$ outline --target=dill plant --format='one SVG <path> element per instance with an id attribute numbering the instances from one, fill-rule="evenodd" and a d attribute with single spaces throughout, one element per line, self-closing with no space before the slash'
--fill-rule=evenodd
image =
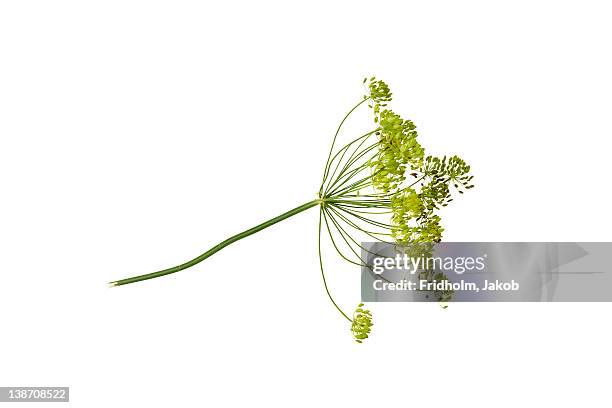
<path id="1" fill-rule="evenodd" d="M 361 302 L 350 316 L 342 309 L 332 295 L 326 279 L 321 247 L 322 235 L 326 234 L 340 257 L 353 265 L 365 266 L 361 250 L 368 251 L 361 244 L 364 240 L 394 244 L 419 244 L 411 247 L 423 248 L 419 254 L 430 251 L 432 244 L 440 242 L 444 231 L 438 211 L 453 201 L 453 192 L 461 194 L 473 187 L 470 166 L 457 156 L 439 158 L 427 155 L 419 142 L 415 124 L 387 108 L 393 94 L 386 83 L 373 77 L 364 79 L 365 95 L 344 116 L 335 133 L 323 172 L 323 176 L 316 199 L 226 239 L 192 260 L 168 269 L 110 282 L 110 286 L 119 286 L 168 275 L 194 266 L 229 245 L 310 208 L 318 207 L 318 257 L 324 288 L 332 304 L 349 323 L 354 340 L 360 343 L 369 336 L 372 325 L 372 315 Z M 362 106 L 367 106 L 373 117 L 373 128 L 340 147 L 335 145 L 346 120 Z M 425 270 L 423 277 L 437 280 L 446 279 L 443 274 Z M 437 293 L 437 300 L 444 301 L 450 300 L 452 293 Z"/>

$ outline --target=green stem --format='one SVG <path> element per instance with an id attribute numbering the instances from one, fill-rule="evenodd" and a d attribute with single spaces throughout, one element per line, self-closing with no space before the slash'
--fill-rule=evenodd
<path id="1" fill-rule="evenodd" d="M 331 164 L 330 162 L 335 144 L 337 137 L 344 123 L 351 113 L 357 109 L 361 105 L 370 99 L 369 97 L 365 98 L 355 105 L 345 116 L 340 123 L 334 136 L 325 167 L 324 172 L 323 178 L 319 192 L 320 195 L 323 190 L 323 186 L 328 176 Z"/>
<path id="2" fill-rule="evenodd" d="M 111 286 L 119 286 L 159 277 L 174 273 L 186 269 L 199 263 L 226 247 L 233 243 L 249 236 L 277 223 L 306 210 L 320 204 L 322 200 L 313 200 L 258 225 L 233 236 L 223 241 L 197 257 L 187 262 L 174 267 L 151 273 L 132 277 L 115 281 L 110 283 Z"/>
<path id="3" fill-rule="evenodd" d="M 332 303 L 339 312 L 344 317 L 350 322 L 352 322 L 352 320 L 337 304 L 332 296 L 328 287 L 327 282 L 324 271 L 322 258 L 321 243 L 322 220 L 323 216 L 323 207 L 321 207 L 319 216 L 318 239 L 318 254 L 323 283 L 328 297 Z"/>
<path id="4" fill-rule="evenodd" d="M 338 177 L 341 177 L 348 167 L 352 164 L 351 161 L 355 155 L 372 134 L 376 133 L 379 129 L 378 128 L 365 134 L 354 140 L 336 153 L 330 162 L 330 169 L 331 171 L 331 166 L 338 155 L 343 149 L 342 155 L 336 164 L 335 168 L 333 172 L 329 178 L 328 186 L 322 189 L 328 191 L 331 189 L 330 184 L 334 179 L 334 177 L 340 166 L 344 157 L 350 148 L 350 146 L 360 140 L 362 141 L 359 144 L 351 154 Z M 371 146 L 377 146 L 377 143 L 375 143 Z"/>

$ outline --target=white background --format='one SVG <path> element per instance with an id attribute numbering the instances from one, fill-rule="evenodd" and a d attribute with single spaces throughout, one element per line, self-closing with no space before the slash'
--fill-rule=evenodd
<path id="1" fill-rule="evenodd" d="M 444 212 L 447 241 L 609 241 L 612 224 L 609 213 L 612 72 L 610 11 L 604 2 L 473 2 L 264 2 L 98 1 L 2 1 L 0 10 L 0 386 L 70 386 L 73 407 L 142 406 L 452 406 L 465 407 L 568 406 L 609 407 L 610 304 L 454 304 L 446 311 L 434 304 L 372 304 L 375 321 L 373 336 L 361 346 L 352 342 L 347 326 L 324 295 L 316 255 L 316 208 L 228 248 L 193 269 L 168 277 L 120 288 L 107 288 L 107 281 L 168 267 L 193 257 L 224 238 L 314 198 L 335 125 L 362 94 L 361 78 L 372 73 L 388 82 L 395 94 L 394 109 L 418 124 L 421 143 L 433 154 L 458 153 L 472 164 L 476 188 Z M 342 305 L 350 311 L 359 300 L 359 270 L 325 251 L 331 286 Z"/>

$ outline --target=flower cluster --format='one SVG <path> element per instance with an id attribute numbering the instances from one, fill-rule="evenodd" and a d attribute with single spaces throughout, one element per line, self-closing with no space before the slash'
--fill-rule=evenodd
<path id="1" fill-rule="evenodd" d="M 364 96 L 367 98 L 371 98 L 373 102 L 379 104 L 383 104 L 392 100 L 392 94 L 388 86 L 384 81 L 378 80 L 374 77 L 368 78 L 364 78 L 363 82 L 365 83 L 368 82 L 368 87 L 369 95 Z"/>
<path id="2" fill-rule="evenodd" d="M 412 121 L 403 119 L 398 115 L 389 110 L 384 110 L 374 119 L 381 126 L 378 132 L 379 142 L 378 151 L 371 161 L 371 165 L 373 172 L 372 180 L 375 188 L 386 193 L 395 190 L 406 178 L 406 170 L 408 166 L 411 170 L 418 169 L 422 164 L 424 150 L 418 142 L 416 127 Z"/>
<path id="3" fill-rule="evenodd" d="M 461 187 L 466 189 L 470 189 L 474 187 L 474 185 L 470 183 L 474 176 L 468 175 L 471 167 L 467 164 L 460 158 L 456 156 L 454 156 L 449 159 L 447 166 L 447 172 L 449 179 L 449 181 L 453 183 L 454 187 L 457 188 L 459 193 L 463 193 Z"/>
<path id="4" fill-rule="evenodd" d="M 428 156 L 425 161 L 422 171 L 424 174 L 432 178 L 436 178 L 447 183 L 451 182 L 458 191 L 458 192 L 463 193 L 462 189 L 470 189 L 474 187 L 470 182 L 474 177 L 469 175 L 470 167 L 467 163 L 457 156 L 452 156 L 447 160 L 446 155 L 441 159 L 434 157 Z"/>
<path id="5" fill-rule="evenodd" d="M 441 218 L 434 213 L 442 207 L 446 207 L 453 199 L 451 195 L 450 187 L 451 183 L 459 193 L 463 194 L 463 190 L 473 188 L 471 181 L 473 177 L 468 175 L 470 168 L 460 157 L 453 156 L 449 159 L 430 156 L 424 157 L 424 150 L 417 141 L 416 127 L 412 121 L 403 119 L 392 111 L 386 109 L 376 115 L 375 122 L 380 125 L 378 151 L 371 160 L 372 184 L 375 189 L 390 196 L 391 219 L 392 223 L 391 234 L 395 241 L 399 243 L 430 242 L 435 243 L 441 241 L 444 229 L 440 226 Z M 407 178 L 408 168 L 418 180 L 407 187 L 402 187 Z M 418 192 L 413 188 L 414 184 L 419 184 Z"/>
<path id="6" fill-rule="evenodd" d="M 413 241 L 412 236 L 415 228 L 412 225 L 412 221 L 420 217 L 424 210 L 423 203 L 419 196 L 414 189 L 409 188 L 394 194 L 391 198 L 391 207 L 392 213 L 391 220 L 394 227 L 391 229 L 392 235 L 396 242 L 404 243 Z"/>
<path id="7" fill-rule="evenodd" d="M 360 303 L 354 313 L 351 326 L 351 331 L 356 342 L 361 343 L 367 338 L 369 337 L 369 334 L 373 325 L 372 320 L 372 315 L 370 311 L 363 308 L 364 304 Z"/>

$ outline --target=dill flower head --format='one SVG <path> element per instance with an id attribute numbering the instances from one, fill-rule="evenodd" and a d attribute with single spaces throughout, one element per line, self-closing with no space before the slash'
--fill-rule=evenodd
<path id="1" fill-rule="evenodd" d="M 370 311 L 363 308 L 364 304 L 360 303 L 353 314 L 351 329 L 352 335 L 356 342 L 361 343 L 368 338 L 371 331 L 371 327 L 373 326 L 372 319 L 372 315 Z"/>
<path id="2" fill-rule="evenodd" d="M 368 91 L 363 100 L 346 115 L 337 131 L 329 156 L 319 194 L 321 201 L 321 223 L 325 228 L 334 247 L 342 258 L 355 265 L 368 266 L 362 255 L 367 249 L 359 243 L 372 240 L 386 243 L 401 244 L 421 243 L 426 246 L 416 252 L 433 251 L 433 244 L 442 240 L 444 230 L 439 211 L 453 201 L 453 192 L 461 193 L 472 188 L 469 165 L 457 156 L 439 158 L 425 154 L 425 150 L 420 144 L 415 124 L 411 120 L 403 118 L 386 106 L 392 95 L 387 83 L 373 77 L 365 80 Z M 374 128 L 340 148 L 334 149 L 336 139 L 345 120 L 358 106 L 367 101 L 373 115 Z M 356 340 L 360 342 L 367 338 L 371 329 L 371 314 L 361 303 L 351 318 L 338 307 L 325 284 L 330 299 L 346 319 L 351 320 L 351 329 Z M 452 294 L 436 297 L 448 301 Z M 323 274 L 323 263 L 321 258 L 321 269 Z"/>
<path id="3" fill-rule="evenodd" d="M 364 78 L 364 83 L 368 82 L 368 87 L 369 95 L 364 96 L 367 98 L 369 97 L 375 103 L 382 104 L 380 103 L 388 102 L 392 100 L 392 94 L 388 86 L 384 81 L 378 80 L 374 77 L 368 78 Z"/>

